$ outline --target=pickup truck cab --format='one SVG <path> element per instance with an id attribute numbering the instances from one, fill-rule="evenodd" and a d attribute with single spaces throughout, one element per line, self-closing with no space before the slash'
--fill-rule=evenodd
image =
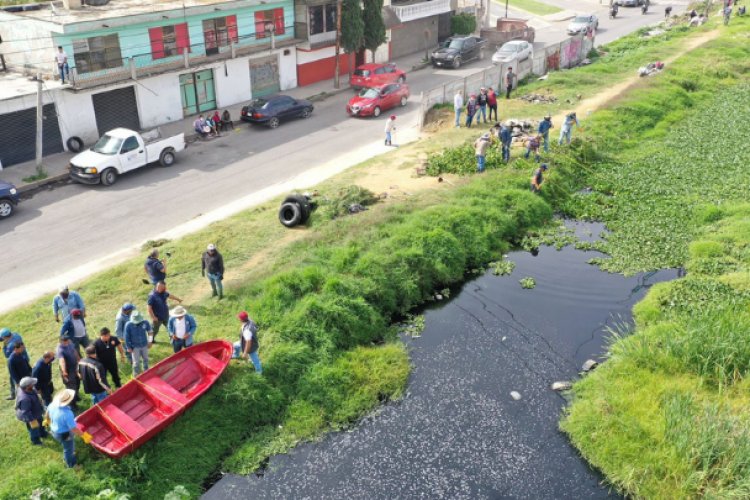
<path id="1" fill-rule="evenodd" d="M 183 133 L 164 139 L 160 139 L 158 129 L 142 134 L 135 131 L 123 128 L 116 128 L 104 134 L 92 148 L 73 157 L 70 162 L 70 176 L 72 180 L 87 184 L 102 184 L 108 186 L 115 183 L 119 175 L 140 168 L 149 164 L 159 162 L 163 167 L 171 166 L 176 160 L 176 153 L 185 149 L 185 142 Z"/>

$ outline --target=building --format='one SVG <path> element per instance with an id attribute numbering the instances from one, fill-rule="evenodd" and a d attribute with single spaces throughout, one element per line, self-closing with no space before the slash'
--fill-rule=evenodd
<path id="1" fill-rule="evenodd" d="M 118 126 L 136 129 L 148 128 L 297 86 L 297 78 L 293 0 L 241 0 L 214 2 L 204 0 L 164 1 L 132 0 L 89 0 L 103 5 L 80 5 L 71 0 L 61 8 L 52 3 L 0 10 L 1 52 L 10 71 L 42 75 L 44 79 L 53 79 L 58 72 L 54 60 L 58 45 L 64 49 L 70 67 L 69 84 L 49 91 L 46 98 L 57 112 L 50 115 L 59 120 L 60 142 L 65 145 L 69 137 L 77 136 L 89 145 L 105 131 Z M 22 126 L 34 127 L 35 120 L 27 121 L 36 101 L 20 95 L 0 106 L 0 124 L 10 117 L 23 116 Z M 9 162 L 5 143 L 0 142 L 0 161 L 7 165 L 29 158 L 28 151 L 34 144 L 12 142 L 15 152 Z"/>

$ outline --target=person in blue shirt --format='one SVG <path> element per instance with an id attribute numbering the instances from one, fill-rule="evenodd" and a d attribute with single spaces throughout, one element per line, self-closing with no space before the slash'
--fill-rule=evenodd
<path id="1" fill-rule="evenodd" d="M 166 259 L 159 259 L 159 249 L 153 249 L 149 255 L 144 265 L 144 268 L 152 285 L 156 285 L 160 281 L 164 281 L 166 278 L 167 269 L 166 267 Z"/>
<path id="2" fill-rule="evenodd" d="M 124 329 L 126 324 L 130 321 L 132 312 L 135 308 L 134 303 L 126 302 L 117 313 L 115 321 L 115 335 L 121 343 L 124 343 Z M 132 363 L 132 357 L 130 353 L 126 353 L 128 362 Z"/>
<path id="3" fill-rule="evenodd" d="M 544 143 L 543 141 L 544 152 L 547 153 L 549 152 L 549 132 L 554 126 L 551 121 L 551 115 L 546 115 L 543 120 L 539 123 L 538 130 L 538 134 L 542 136 Z"/>
<path id="4" fill-rule="evenodd" d="M 52 379 L 52 374 L 51 365 L 55 358 L 54 352 L 48 351 L 37 361 L 32 370 L 32 376 L 36 381 L 35 385 L 40 394 L 45 405 L 49 405 L 52 401 L 52 397 L 54 390 L 54 385 Z"/>
<path id="5" fill-rule="evenodd" d="M 502 154 L 503 161 L 506 163 L 510 161 L 510 151 L 512 140 L 512 136 L 510 128 L 505 124 L 501 124 L 500 129 L 499 136 Z"/>
<path id="6" fill-rule="evenodd" d="M 59 290 L 59 294 L 53 298 L 52 307 L 56 322 L 60 323 L 60 317 L 61 315 L 64 322 L 67 319 L 73 309 L 79 309 L 82 313 L 82 317 L 85 317 L 85 305 L 80 295 L 74 291 L 69 291 L 68 285 L 63 285 Z"/>
<path id="7" fill-rule="evenodd" d="M 163 281 L 159 281 L 148 297 L 147 303 L 148 307 L 148 312 L 152 322 L 153 338 L 153 342 L 156 343 L 156 337 L 162 325 L 166 326 L 169 319 L 169 311 L 168 300 L 173 300 L 181 304 L 182 300 L 168 292 L 166 285 Z"/>
<path id="8" fill-rule="evenodd" d="M 172 310 L 167 327 L 175 354 L 184 348 L 193 345 L 195 332 L 197 328 L 197 324 L 195 320 L 187 311 L 183 306 L 179 305 Z"/>
<path id="9" fill-rule="evenodd" d="M 42 445 L 41 439 L 49 436 L 43 426 L 43 408 L 35 387 L 37 380 L 32 377 L 25 377 L 19 381 L 15 406 L 16 416 L 19 421 L 24 422 L 29 433 L 30 438 L 33 445 Z"/>
<path id="10" fill-rule="evenodd" d="M 580 125 L 575 112 L 572 112 L 566 116 L 565 120 L 562 127 L 559 140 L 559 144 L 562 145 L 564 139 L 569 145 L 571 141 L 572 131 L 573 124 L 580 127 Z"/>
<path id="11" fill-rule="evenodd" d="M 83 317 L 82 311 L 78 309 L 74 309 L 70 311 L 70 315 L 64 322 L 61 328 L 60 336 L 65 336 L 71 339 L 80 357 L 81 353 L 80 350 L 82 345 L 83 349 L 90 345 L 90 340 L 87 334 L 86 326 Z"/>
<path id="12" fill-rule="evenodd" d="M 13 353 L 17 343 L 23 343 L 22 337 L 17 333 L 13 333 L 7 328 L 0 329 L 0 338 L 3 342 L 3 353 L 7 362 Z M 15 382 L 9 368 L 10 393 L 6 400 L 15 400 L 16 392 Z M 28 361 L 28 353 L 24 353 L 24 354 Z"/>
<path id="13" fill-rule="evenodd" d="M 133 362 L 133 371 L 134 375 L 138 375 L 142 371 L 148 369 L 148 349 L 151 347 L 153 338 L 150 338 L 151 326 L 139 311 L 134 310 L 131 315 L 131 320 L 125 325 L 125 342 L 126 350 L 131 353 Z"/>
<path id="14" fill-rule="evenodd" d="M 63 445 L 63 456 L 66 466 L 70 468 L 76 466 L 75 447 L 73 434 L 77 434 L 83 436 L 83 433 L 78 429 L 74 414 L 69 405 L 73 402 L 76 395 L 75 391 L 69 389 L 65 389 L 56 395 L 53 401 L 49 406 L 47 412 L 50 422 L 50 430 L 54 439 Z"/>

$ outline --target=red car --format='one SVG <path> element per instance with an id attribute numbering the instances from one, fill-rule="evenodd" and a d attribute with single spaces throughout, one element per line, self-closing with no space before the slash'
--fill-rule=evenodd
<path id="1" fill-rule="evenodd" d="M 376 63 L 370 63 L 359 66 L 355 69 L 350 79 L 350 85 L 357 90 L 361 88 L 382 85 L 389 83 L 404 83 L 406 79 L 405 72 L 397 68 L 395 64 L 391 63 L 384 64 Z"/>
<path id="2" fill-rule="evenodd" d="M 398 106 L 406 106 L 409 95 L 409 89 L 408 85 L 400 83 L 393 83 L 375 87 L 362 89 L 359 94 L 351 99 L 347 105 L 346 109 L 348 114 L 352 116 L 379 116 L 382 111 Z"/>

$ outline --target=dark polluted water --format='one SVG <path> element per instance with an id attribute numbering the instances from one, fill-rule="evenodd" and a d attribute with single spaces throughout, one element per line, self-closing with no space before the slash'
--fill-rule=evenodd
<path id="1" fill-rule="evenodd" d="M 586 263 L 593 256 L 569 246 L 559 251 L 550 247 L 541 247 L 537 256 L 524 252 L 512 252 L 508 258 L 517 264 L 511 276 L 497 277 L 490 272 L 462 286 L 451 299 L 425 310 L 426 327 L 420 338 L 406 338 L 413 369 L 404 399 L 385 406 L 346 432 L 330 433 L 321 442 L 299 445 L 288 454 L 272 457 L 263 477 L 227 475 L 204 495 L 204 499 L 248 498 L 337 499 L 421 498 L 430 499 L 583 499 L 616 498 L 601 482 L 602 476 L 588 467 L 557 427 L 565 399 L 549 387 L 555 381 L 574 380 L 587 358 L 601 360 L 609 329 L 630 321 L 631 306 L 642 298 L 651 284 L 677 278 L 677 269 L 628 277 L 606 273 Z M 596 238 L 604 227 L 596 224 L 570 223 L 582 239 Z M 537 281 L 535 289 L 522 289 L 518 279 L 529 276 Z M 510 394 L 515 391 L 522 396 L 517 401 Z"/>

